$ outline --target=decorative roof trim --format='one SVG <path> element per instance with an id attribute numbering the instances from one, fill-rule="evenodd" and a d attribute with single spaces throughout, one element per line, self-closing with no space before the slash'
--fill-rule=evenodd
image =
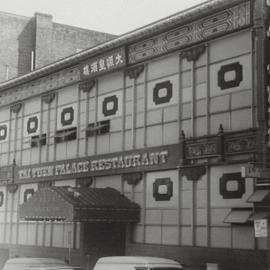
<path id="1" fill-rule="evenodd" d="M 140 39 L 148 37 L 152 35 L 157 34 L 169 28 L 181 25 L 196 19 L 201 18 L 207 15 L 230 6 L 232 6 L 242 2 L 247 2 L 249 1 L 237 0 L 211 0 L 178 13 L 150 24 L 127 33 L 109 41 L 103 43 L 99 45 L 62 59 L 58 61 L 26 74 L 7 81 L 0 84 L 0 91 L 2 91 L 16 86 L 22 83 L 28 82 L 65 68 L 78 65 L 79 62 L 95 55 L 133 42 Z"/>

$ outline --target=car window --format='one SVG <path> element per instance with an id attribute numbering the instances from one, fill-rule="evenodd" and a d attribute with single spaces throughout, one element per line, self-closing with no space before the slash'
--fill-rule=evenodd
<path id="1" fill-rule="evenodd" d="M 149 267 L 151 268 L 145 267 L 135 267 L 135 270 L 179 270 L 183 268 L 181 267 Z"/>

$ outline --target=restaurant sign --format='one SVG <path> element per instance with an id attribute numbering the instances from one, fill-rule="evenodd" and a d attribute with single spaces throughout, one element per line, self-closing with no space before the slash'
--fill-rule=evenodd
<path id="1" fill-rule="evenodd" d="M 148 150 L 137 150 L 97 156 L 60 161 L 30 166 L 24 166 L 16 169 L 16 176 L 15 180 L 45 179 L 47 180 L 51 178 L 56 179 L 60 178 L 83 177 L 94 175 L 104 175 L 122 173 L 126 173 L 150 170 L 154 170 L 170 168 L 175 168 L 178 164 L 179 159 L 178 148 L 175 144 L 170 146 L 153 148 L 149 148 Z"/>
<path id="2" fill-rule="evenodd" d="M 97 76 L 101 74 L 109 72 L 125 66 L 126 66 L 126 57 L 125 48 L 120 48 L 113 51 L 88 60 L 88 61 L 84 62 L 80 68 L 80 71 L 81 79 L 88 79 L 88 78 Z"/>

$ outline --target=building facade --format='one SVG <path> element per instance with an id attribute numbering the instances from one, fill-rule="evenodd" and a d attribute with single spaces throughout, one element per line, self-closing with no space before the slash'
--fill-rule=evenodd
<path id="1" fill-rule="evenodd" d="M 269 215 L 269 137 L 268 133 L 269 87 L 269 1 L 212 0 L 206 3 L 41 68 L 33 72 L 1 84 L 0 117 L 0 240 L 1 256 L 45 256 L 62 258 L 90 270 L 98 257 L 108 255 L 149 255 L 173 258 L 195 269 L 203 269 L 207 263 L 217 263 L 221 269 L 264 269 L 268 268 L 269 240 L 263 233 L 259 238 L 253 224 L 261 220 L 264 225 Z"/>
<path id="2" fill-rule="evenodd" d="M 31 18 L 7 13 L 0 12 L 0 38 L 1 42 L 0 49 L 0 57 L 1 61 L 0 68 L 0 81 L 4 81 L 30 72 L 36 69 L 82 50 L 89 48 L 101 43 L 110 40 L 116 36 L 104 33 L 80 28 L 53 22 L 51 14 L 37 13 Z"/>

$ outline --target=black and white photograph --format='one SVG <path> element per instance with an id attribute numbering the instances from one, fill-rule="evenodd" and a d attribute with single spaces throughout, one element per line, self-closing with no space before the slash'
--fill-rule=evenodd
<path id="1" fill-rule="evenodd" d="M 10 0 L 0 2 L 0 270 L 270 270 L 270 17 L 270 0 L 78 0 Z"/>

